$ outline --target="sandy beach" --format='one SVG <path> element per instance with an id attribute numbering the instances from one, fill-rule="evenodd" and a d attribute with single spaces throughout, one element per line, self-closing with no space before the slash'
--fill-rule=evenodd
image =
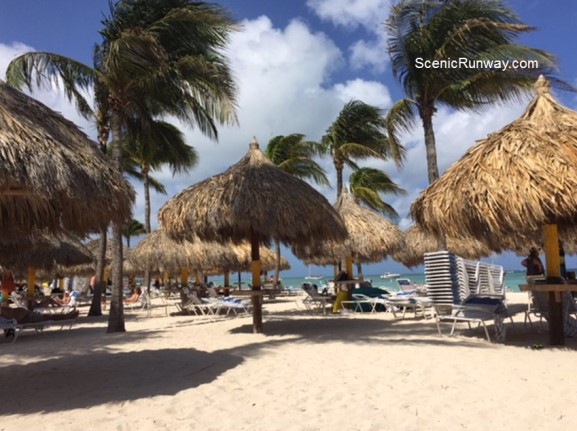
<path id="1" fill-rule="evenodd" d="M 564 348 L 549 348 L 547 331 L 523 326 L 523 314 L 517 314 L 514 324 L 509 323 L 506 343 L 487 343 L 481 329 L 468 330 L 464 324 L 456 337 L 438 336 L 434 320 L 418 318 L 395 319 L 390 313 L 329 315 L 308 312 L 299 307 L 294 296 L 265 302 L 264 334 L 252 334 L 252 317 L 224 317 L 164 316 L 160 309 L 148 318 L 145 312 L 127 312 L 125 334 L 105 334 L 106 316 L 87 319 L 85 310 L 71 331 L 50 329 L 40 336 L 26 330 L 15 343 L 1 341 L 0 377 L 4 394 L 0 403 L 0 430 L 149 430 L 485 430 L 490 429 L 525 430 L 567 430 L 577 425 L 577 397 L 573 370 L 577 357 L 577 341 L 569 338 Z M 526 302 L 526 294 L 509 294 L 509 302 Z M 540 351 L 529 348 L 535 343 L 544 345 Z"/>

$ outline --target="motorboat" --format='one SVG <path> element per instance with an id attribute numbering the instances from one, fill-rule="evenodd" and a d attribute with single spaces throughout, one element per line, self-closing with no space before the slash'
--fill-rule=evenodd
<path id="1" fill-rule="evenodd" d="M 386 272 L 380 275 L 381 280 L 382 279 L 392 279 L 396 278 L 400 276 L 400 274 L 396 273 Z"/>

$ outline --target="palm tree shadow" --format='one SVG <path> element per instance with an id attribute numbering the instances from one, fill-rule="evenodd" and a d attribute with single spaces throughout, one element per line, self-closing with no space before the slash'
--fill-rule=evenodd
<path id="1" fill-rule="evenodd" d="M 106 352 L 91 353 L 89 362 L 83 355 L 70 355 L 27 364 L 14 364 L 0 369 L 0 379 L 4 388 L 9 388 L 10 397 L 3 397 L 3 401 L 0 405 L 0 415 L 11 414 L 24 414 L 84 408 L 106 403 L 132 400 L 161 395 L 174 395 L 180 391 L 193 388 L 212 381 L 224 372 L 242 363 L 244 359 L 240 356 L 225 352 L 208 353 L 192 349 L 163 349 L 111 354 Z M 21 376 L 25 374 L 29 377 L 25 380 L 33 384 L 22 385 Z M 64 404 L 61 395 L 66 392 L 66 401 Z M 55 388 L 60 395 L 55 396 Z M 32 403 L 31 394 L 34 394 Z"/>

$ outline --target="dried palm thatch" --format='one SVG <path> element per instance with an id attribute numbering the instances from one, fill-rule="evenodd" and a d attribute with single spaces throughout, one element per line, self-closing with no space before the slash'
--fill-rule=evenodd
<path id="1" fill-rule="evenodd" d="M 130 260 L 134 265 L 142 270 L 150 268 L 171 273 L 176 273 L 185 268 L 194 269 L 200 271 L 211 268 L 222 263 L 228 250 L 219 243 L 213 242 L 203 242 L 197 239 L 190 241 L 176 241 L 167 236 L 164 230 L 157 230 L 145 236 L 134 249 L 131 255 Z"/>
<path id="2" fill-rule="evenodd" d="M 251 253 L 251 247 L 249 242 L 245 241 L 239 244 L 230 244 L 230 248 L 234 256 L 233 260 L 229 262 L 229 266 L 224 268 L 225 270 L 234 271 L 250 271 L 252 262 Z M 261 245 L 259 248 L 259 253 L 261 264 L 261 269 L 264 271 L 269 271 L 274 269 L 276 261 L 276 255 L 274 251 L 265 246 Z M 286 258 L 281 257 L 280 270 L 290 269 L 290 265 L 286 259 Z"/>
<path id="3" fill-rule="evenodd" d="M 346 236 L 346 231 L 338 215 L 325 198 L 312 187 L 303 181 L 279 169 L 267 159 L 260 150 L 257 141 L 253 140 L 247 155 L 225 172 L 189 187 L 171 199 L 160 209 L 158 217 L 163 229 L 172 237 L 185 239 L 195 234 L 203 240 L 225 241 L 230 240 L 238 242 L 257 236 L 259 241 L 279 240 L 285 244 L 306 244 L 319 240 L 343 240 Z M 316 208 L 304 216 L 302 208 Z"/>
<path id="4" fill-rule="evenodd" d="M 485 243 L 493 250 L 498 252 L 523 242 L 510 238 L 517 235 L 532 238 L 547 224 L 557 224 L 561 235 L 571 235 L 576 231 L 575 220 L 577 212 L 577 113 L 560 105 L 549 92 L 549 83 L 541 76 L 536 83 L 536 95 L 520 118 L 471 147 L 462 158 L 448 169 L 442 177 L 427 187 L 411 206 L 411 214 L 416 223 L 434 234 L 442 233 L 457 238 L 471 236 Z"/>
<path id="5" fill-rule="evenodd" d="M 257 141 L 253 138 L 246 156 L 222 174 L 212 177 L 186 189 L 171 199 L 160 209 L 158 217 L 163 229 L 167 231 L 168 235 L 177 239 L 190 239 L 195 235 L 204 240 L 239 242 L 243 240 L 250 240 L 253 265 L 253 289 L 260 289 L 260 268 L 259 243 L 276 240 L 285 244 L 306 244 L 317 241 L 330 240 L 340 241 L 346 238 L 347 232 L 339 216 L 324 197 L 307 183 L 281 170 L 268 160 L 260 150 Z M 262 305 L 256 294 L 253 298 L 253 330 L 257 333 L 262 332 Z M 312 207 L 316 209 L 303 216 L 303 209 Z"/>
<path id="6" fill-rule="evenodd" d="M 438 250 L 438 245 L 437 238 L 433 235 L 428 233 L 416 225 L 413 225 L 403 232 L 403 237 L 402 245 L 390 255 L 395 260 L 410 268 L 424 263 L 424 254 L 430 252 Z M 493 252 L 484 244 L 472 238 L 464 239 L 447 238 L 447 250 L 467 259 L 477 259 L 488 256 Z"/>
<path id="7" fill-rule="evenodd" d="M 251 257 L 250 244 L 246 241 L 240 244 L 203 241 L 197 238 L 192 241 L 176 241 L 167 236 L 163 230 L 158 230 L 144 237 L 133 251 L 129 260 L 134 266 L 142 270 L 151 268 L 175 274 L 184 268 L 201 272 L 205 274 L 221 274 L 227 271 L 246 271 L 251 269 Z M 275 256 L 272 250 L 261 246 L 260 251 L 263 270 L 268 270 L 274 266 Z M 285 258 L 285 265 L 290 267 Z"/>
<path id="8" fill-rule="evenodd" d="M 361 207 L 345 189 L 341 194 L 334 207 L 343 221 L 348 232 L 348 239 L 343 242 L 326 242 L 318 243 L 313 246 L 309 245 L 302 247 L 293 247 L 293 253 L 308 264 L 326 265 L 335 263 L 350 255 L 355 263 L 378 262 L 384 260 L 402 241 L 402 235 L 398 227 L 370 209 Z"/>
<path id="9" fill-rule="evenodd" d="M 326 241 L 304 246 L 293 246 L 291 249 L 294 255 L 304 262 L 307 265 L 318 265 L 320 266 L 335 265 L 339 264 L 349 254 L 345 242 Z"/>
<path id="10" fill-rule="evenodd" d="M 0 80 L 0 181 L 0 233 L 3 238 L 21 236 L 33 230 L 66 231 L 78 234 L 83 234 L 106 227 L 110 221 L 123 221 L 130 216 L 134 193 L 133 189 L 112 166 L 110 162 L 94 143 L 71 122 L 39 102 L 12 88 Z"/>
<path id="11" fill-rule="evenodd" d="M 17 244 L 11 243 L 2 243 L 0 255 L 0 262 L 3 267 L 10 268 L 16 271 L 20 271 L 24 270 L 28 267 L 33 267 L 46 270 L 54 269 L 58 265 L 63 267 L 90 263 L 93 259 L 93 255 L 82 243 L 78 238 L 70 234 L 52 234 L 45 232 L 41 233 L 37 232 L 32 236 L 21 239 Z"/>
<path id="12" fill-rule="evenodd" d="M 78 275 L 87 275 L 86 271 L 94 276 L 95 270 L 96 272 L 97 257 L 99 249 L 100 240 L 96 239 L 87 242 L 85 245 L 94 257 L 92 262 L 86 266 L 81 266 L 70 268 L 65 272 Z M 131 254 L 133 253 L 133 248 L 123 247 L 123 274 L 126 276 L 141 275 L 141 269 L 130 261 Z M 107 241 L 107 248 L 105 254 L 105 265 L 110 265 L 112 261 L 113 251 L 111 242 Z"/>

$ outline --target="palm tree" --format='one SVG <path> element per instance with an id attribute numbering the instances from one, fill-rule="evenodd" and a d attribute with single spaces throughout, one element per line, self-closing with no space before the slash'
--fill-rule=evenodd
<path id="1" fill-rule="evenodd" d="M 330 185 L 324 170 L 314 159 L 315 156 L 319 155 L 320 147 L 318 143 L 310 141 L 304 141 L 304 134 L 293 134 L 285 136 L 280 135 L 273 138 L 269 141 L 265 150 L 265 156 L 278 167 L 284 171 L 301 179 L 306 180 L 310 179 L 321 185 Z M 281 255 L 280 243 L 277 239 L 275 242 L 276 252 L 276 260 L 274 278 L 275 287 L 279 279 Z"/>
<path id="2" fill-rule="evenodd" d="M 544 51 L 514 44 L 515 39 L 520 35 L 535 30 L 521 22 L 519 18 L 499 0 L 447 0 L 439 1 L 403 0 L 393 7 L 385 26 L 388 37 L 388 51 L 391 61 L 393 74 L 400 81 L 407 98 L 396 103 L 392 110 L 396 115 L 397 121 L 389 125 L 390 135 L 411 128 L 417 113 L 422 123 L 426 149 L 429 184 L 439 177 L 435 137 L 432 120 L 439 103 L 455 109 L 474 111 L 498 102 L 506 102 L 518 99 L 529 91 L 540 74 L 550 75 L 556 65 L 552 55 Z M 539 67 L 527 68 L 455 67 L 440 68 L 426 67 L 425 61 L 445 60 L 449 59 L 475 61 L 536 61 Z M 559 84 L 567 86 L 559 80 L 553 80 Z"/>
<path id="3" fill-rule="evenodd" d="M 380 109 L 357 100 L 352 100 L 345 105 L 334 122 L 330 126 L 322 138 L 320 150 L 322 154 L 328 155 L 332 158 L 337 176 L 337 199 L 340 195 L 343 187 L 343 170 L 345 166 L 358 169 L 355 159 L 379 158 L 383 159 L 392 158 L 399 167 L 404 157 L 405 149 L 397 142 L 389 139 L 387 132 L 388 119 L 383 117 Z"/>
<path id="4" fill-rule="evenodd" d="M 123 231 L 123 235 L 126 239 L 126 247 L 130 249 L 130 238 L 134 236 L 138 236 L 142 234 L 146 233 L 144 225 L 138 220 L 133 219 L 125 225 Z"/>
<path id="5" fill-rule="evenodd" d="M 67 96 L 72 100 L 82 100 L 80 89 L 94 87 L 96 94 L 102 94 L 106 101 L 107 126 L 112 134 L 112 148 L 113 162 L 120 172 L 123 168 L 121 141 L 129 136 L 147 136 L 153 132 L 155 118 L 161 115 L 171 115 L 192 125 L 211 138 L 217 138 L 216 123 L 236 123 L 235 106 L 236 88 L 228 62 L 222 51 L 226 47 L 230 33 L 236 28 L 234 21 L 226 9 L 216 5 L 186 0 L 171 0 L 160 2 L 153 0 L 122 0 L 111 6 L 110 15 L 103 21 L 102 44 L 97 51 L 96 68 L 90 68 L 72 60 L 46 53 L 29 53 L 14 60 L 8 73 L 13 83 L 31 86 L 33 71 L 39 83 L 43 78 L 61 78 Z M 125 332 L 122 301 L 122 223 L 114 223 L 112 227 L 112 271 L 113 287 L 107 332 Z"/>
<path id="6" fill-rule="evenodd" d="M 395 209 L 389 204 L 382 200 L 381 194 L 405 195 L 406 191 L 398 186 L 385 172 L 374 168 L 362 167 L 350 175 L 349 180 L 349 187 L 351 194 L 357 203 L 364 205 L 373 210 L 379 212 L 394 221 L 398 219 L 399 215 Z M 357 262 L 357 275 L 362 279 L 362 266 L 360 262 Z"/>
<path id="7" fill-rule="evenodd" d="M 396 210 L 390 205 L 382 200 L 380 193 L 397 195 L 406 195 L 406 191 L 398 186 L 385 172 L 374 168 L 362 167 L 350 175 L 350 183 L 349 188 L 352 195 L 357 203 L 362 204 L 373 210 L 381 213 L 395 222 L 399 216 Z"/>
<path id="8" fill-rule="evenodd" d="M 159 169 L 164 165 L 169 165 L 174 175 L 178 173 L 186 173 L 198 163 L 198 156 L 194 148 L 186 144 L 183 133 L 172 124 L 162 121 L 154 121 L 154 125 L 151 129 L 152 133 L 145 136 L 138 136 L 133 139 L 125 140 L 123 144 L 126 155 L 132 163 L 137 164 L 141 179 L 144 185 L 145 209 L 145 224 L 146 233 L 151 233 L 151 219 L 150 196 L 151 181 L 150 172 Z M 134 133 L 138 134 L 140 130 L 136 128 Z M 156 183 L 153 188 L 159 190 Z"/>

